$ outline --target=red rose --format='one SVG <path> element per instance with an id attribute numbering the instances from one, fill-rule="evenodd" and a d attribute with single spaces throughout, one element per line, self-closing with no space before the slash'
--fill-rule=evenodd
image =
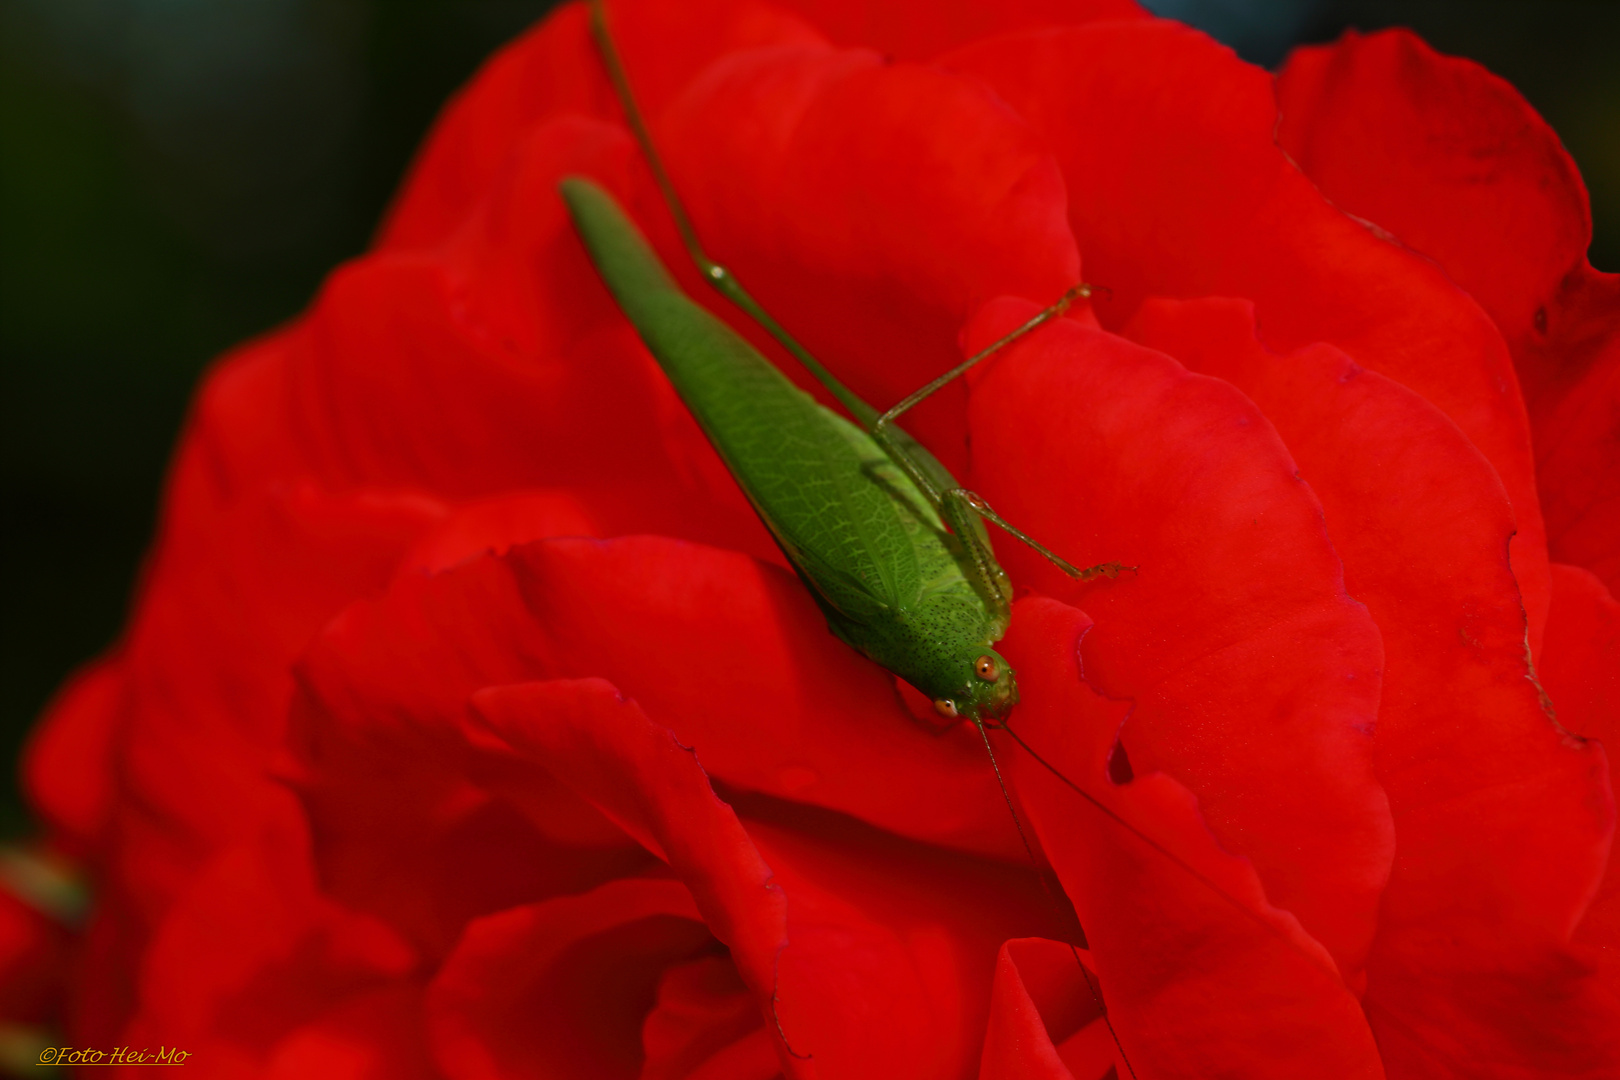
<path id="1" fill-rule="evenodd" d="M 787 326 L 873 402 L 890 403 L 1085 277 L 1112 295 L 1027 339 L 918 410 L 911 429 L 1010 518 L 1078 564 L 1123 560 L 1139 573 L 1077 587 L 1021 548 L 999 544 L 1022 598 L 1004 648 L 1023 684 L 1011 727 L 1055 772 L 1001 734 L 997 749 L 1027 826 L 1080 919 L 1087 951 L 1027 860 L 974 730 L 933 734 L 908 716 L 890 676 L 838 643 L 599 282 L 554 192 L 560 176 L 591 174 L 631 206 L 699 298 L 744 326 L 695 281 L 613 100 L 576 4 L 503 51 L 445 112 L 372 253 L 336 271 L 306 317 L 224 359 L 202 390 L 173 473 L 161 535 L 126 639 L 65 691 L 34 744 L 27 780 L 57 845 L 86 861 L 98 899 L 75 964 L 68 1036 L 80 1046 L 178 1045 L 201 1075 L 288 1077 L 1080 1077 L 1596 1077 L 1620 1071 L 1620 889 L 1605 875 L 1614 817 L 1604 736 L 1620 704 L 1620 477 L 1613 432 L 1620 401 L 1620 284 L 1586 266 L 1586 196 L 1555 137 L 1508 86 L 1399 32 L 1299 52 L 1276 80 L 1198 34 L 1119 0 L 1002 2 L 944 16 L 933 5 L 619 1 L 613 24 L 659 143 L 707 244 Z M 1095 972 L 1126 1067 L 1075 960 Z"/>

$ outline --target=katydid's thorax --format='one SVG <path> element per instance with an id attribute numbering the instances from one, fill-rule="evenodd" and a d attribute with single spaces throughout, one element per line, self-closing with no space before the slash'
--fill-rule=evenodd
<path id="1" fill-rule="evenodd" d="M 917 488 L 864 431 L 818 405 L 818 413 L 858 461 L 858 472 L 828 472 L 822 479 L 826 516 L 795 520 L 792 515 L 779 516 L 771 528 L 819 603 L 834 634 L 932 699 L 958 709 L 961 715 L 1002 715 L 1016 698 L 1010 670 L 990 648 L 1007 630 L 1008 610 L 1002 596 L 984 594 L 974 583 L 964 547 Z M 824 478 L 854 475 L 865 480 L 846 491 Z M 883 496 L 867 506 L 853 505 L 853 500 L 874 492 Z M 985 659 L 999 677 L 985 678 Z M 838 552 L 836 562 L 825 553 Z"/>

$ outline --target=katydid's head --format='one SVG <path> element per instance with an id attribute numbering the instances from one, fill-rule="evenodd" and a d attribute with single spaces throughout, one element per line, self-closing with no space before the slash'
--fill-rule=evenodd
<path id="1" fill-rule="evenodd" d="M 936 712 L 948 719 L 998 720 L 1005 717 L 1019 700 L 1014 671 L 1004 658 L 993 650 L 983 649 L 966 660 L 955 686 L 949 692 L 935 697 L 933 702 Z"/>

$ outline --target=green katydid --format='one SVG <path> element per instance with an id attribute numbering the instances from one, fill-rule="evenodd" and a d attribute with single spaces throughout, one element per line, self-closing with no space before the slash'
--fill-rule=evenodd
<path id="1" fill-rule="evenodd" d="M 812 400 L 729 327 L 681 292 L 641 233 L 607 193 L 587 179 L 568 178 L 560 189 L 597 269 L 816 600 L 836 636 L 928 696 L 944 718 L 1001 719 L 1018 699 L 1015 673 L 992 647 L 1008 629 L 1012 585 L 994 557 L 983 521 L 993 522 L 1079 580 L 1120 572 L 1117 562 L 1080 571 L 1006 522 L 979 496 L 965 488 L 926 450 L 894 423 L 897 417 L 976 364 L 1062 312 L 1091 289 L 1079 284 L 1028 322 L 882 413 L 855 395 L 794 341 L 701 246 L 666 176 L 631 96 L 597 0 L 593 5 L 594 26 L 615 85 L 687 246 L 704 277 L 776 337 L 855 417 L 858 427 Z"/>
<path id="2" fill-rule="evenodd" d="M 1012 589 L 1006 575 L 994 559 L 978 515 L 1002 524 L 982 499 L 960 487 L 936 460 L 890 422 L 922 392 L 881 416 L 826 373 L 817 374 L 868 426 L 863 430 L 812 400 L 729 327 L 682 293 L 638 230 L 606 192 L 588 180 L 571 178 L 561 183 L 562 194 L 599 271 L 823 611 L 833 634 L 923 692 L 945 718 L 1000 719 L 1018 699 L 1014 672 L 992 647 L 1008 627 Z M 1062 312 L 1061 300 L 968 364 Z M 1077 578 L 1119 572 L 1117 564 L 1081 572 L 1054 556 L 1054 561 Z"/>

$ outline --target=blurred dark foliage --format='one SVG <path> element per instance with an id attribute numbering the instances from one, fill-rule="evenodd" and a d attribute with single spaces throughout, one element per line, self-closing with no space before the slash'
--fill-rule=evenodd
<path id="1" fill-rule="evenodd" d="M 300 311 L 331 265 L 362 250 L 414 148 L 442 101 L 493 49 L 552 6 L 546 0 L 0 0 L 0 472 L 5 510 L 0 531 L 0 764 L 10 759 L 34 717 L 69 671 L 107 645 L 117 632 L 154 517 L 164 467 L 193 385 L 210 357 Z M 1348 26 L 1412 25 L 1440 50 L 1474 57 L 1515 83 L 1562 134 L 1592 189 L 1597 228 L 1592 258 L 1602 269 L 1620 269 L 1620 10 L 1609 0 L 1152 0 L 1149 7 L 1200 25 L 1258 63 L 1275 64 L 1296 41 L 1329 41 Z M 0 833 L 23 829 L 23 813 L 9 786 L 0 798 Z"/>

